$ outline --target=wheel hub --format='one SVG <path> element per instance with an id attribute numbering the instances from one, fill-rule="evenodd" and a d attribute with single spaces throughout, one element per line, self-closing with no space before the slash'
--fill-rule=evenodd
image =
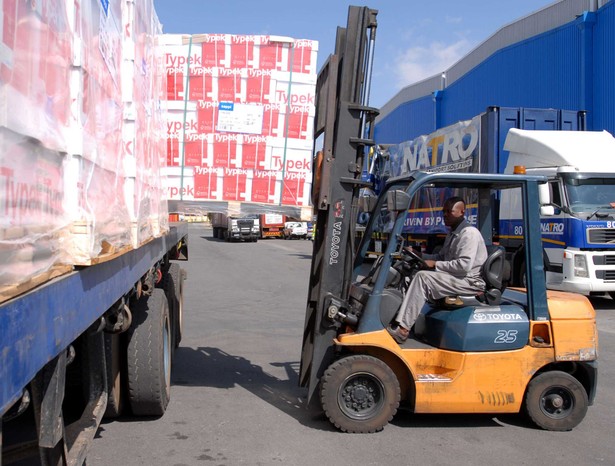
<path id="1" fill-rule="evenodd" d="M 542 409 L 544 413 L 551 417 L 558 418 L 564 417 L 572 410 L 574 405 L 572 397 L 566 390 L 560 387 L 561 388 L 553 388 L 546 393 L 545 394 L 542 399 Z"/>
<path id="2" fill-rule="evenodd" d="M 367 386 L 367 382 L 363 380 L 363 381 L 356 380 L 350 385 L 345 387 L 344 392 L 344 397 L 345 403 L 348 408 L 362 408 L 364 409 L 373 405 L 374 400 L 373 393 L 373 388 Z"/>
<path id="3" fill-rule="evenodd" d="M 344 411 L 349 415 L 362 417 L 378 407 L 380 390 L 376 382 L 369 377 L 361 376 L 350 378 L 339 393 L 339 402 Z"/>
<path id="4" fill-rule="evenodd" d="M 549 403 L 553 408 L 558 409 L 562 408 L 564 403 L 562 397 L 558 395 L 553 395 L 549 397 L 548 397 L 546 401 L 548 405 Z"/>

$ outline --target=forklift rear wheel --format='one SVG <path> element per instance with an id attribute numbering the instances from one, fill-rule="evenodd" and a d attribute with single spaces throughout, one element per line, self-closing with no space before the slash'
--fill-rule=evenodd
<path id="1" fill-rule="evenodd" d="M 380 431 L 395 415 L 400 402 L 400 385 L 395 373 L 385 363 L 378 359 L 367 355 L 355 355 L 340 359 L 332 364 L 325 372 L 321 381 L 321 404 L 329 420 L 341 431 L 353 433 L 369 433 Z"/>
<path id="2" fill-rule="evenodd" d="M 556 371 L 540 374 L 529 383 L 525 399 L 525 410 L 532 421 L 540 428 L 551 431 L 570 431 L 581 422 L 585 416 L 588 408 L 588 396 L 582 384 L 574 377 L 564 372 Z"/>

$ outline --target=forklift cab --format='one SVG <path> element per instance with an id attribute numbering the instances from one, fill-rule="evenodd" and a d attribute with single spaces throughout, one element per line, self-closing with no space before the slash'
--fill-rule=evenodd
<path id="1" fill-rule="evenodd" d="M 494 205 L 497 201 L 497 190 L 488 185 L 466 186 L 459 184 L 457 188 L 431 183 L 410 195 L 408 188 L 413 181 L 391 182 L 376 205 L 367 228 L 369 234 L 388 235 L 389 239 L 386 252 L 373 263 L 367 275 L 368 279 L 360 275 L 360 270 L 366 268 L 367 242 L 360 244 L 355 264 L 357 279 L 351 288 L 350 299 L 357 299 L 355 308 L 364 307 L 364 312 L 357 320 L 359 333 L 385 327 L 390 324 L 402 303 L 406 288 L 415 273 L 422 268 L 422 260 L 407 249 L 408 231 L 443 235 L 447 231 L 441 219 L 441 207 L 445 199 L 458 194 L 466 200 L 468 221 L 482 231 L 488 250 L 488 257 L 481 271 L 487 288 L 475 296 L 452 296 L 434 303 L 427 303 L 416 321 L 413 334 L 414 338 L 440 349 L 459 351 L 504 351 L 523 347 L 528 340 L 530 331 L 529 317 L 524 307 L 502 297 L 509 278 L 510 269 L 504 248 L 492 243 Z"/>

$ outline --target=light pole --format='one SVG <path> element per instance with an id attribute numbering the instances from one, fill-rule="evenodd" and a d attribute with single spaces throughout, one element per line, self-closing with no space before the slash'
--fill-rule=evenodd
<path id="1" fill-rule="evenodd" d="M 283 194 L 285 177 L 288 142 L 288 135 L 290 116 L 292 108 L 291 103 L 291 96 L 292 80 L 294 61 L 294 46 L 295 40 L 289 37 L 271 36 L 270 41 L 274 43 L 288 44 L 290 57 L 289 62 L 289 74 L 287 90 L 287 96 L 284 135 L 283 159 L 282 162 L 282 171 L 281 188 L 279 205 L 282 205 L 283 199 Z"/>

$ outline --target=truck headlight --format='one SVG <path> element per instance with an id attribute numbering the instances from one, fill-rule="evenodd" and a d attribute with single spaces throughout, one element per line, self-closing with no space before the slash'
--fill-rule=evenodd
<path id="1" fill-rule="evenodd" d="M 585 255 L 575 254 L 574 257 L 574 275 L 577 277 L 588 278 L 589 276 L 586 259 Z"/>

